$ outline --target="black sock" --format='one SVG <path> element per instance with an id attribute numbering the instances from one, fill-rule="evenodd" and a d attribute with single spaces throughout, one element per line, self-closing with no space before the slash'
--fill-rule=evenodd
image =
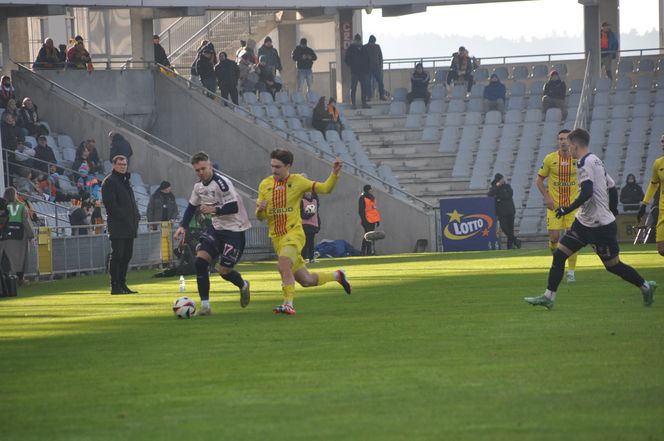
<path id="1" fill-rule="evenodd" d="M 209 263 L 204 259 L 197 257 L 195 261 L 195 265 L 197 276 L 197 283 L 199 294 L 201 300 L 209 300 L 210 281 L 209 278 Z"/>
<path id="2" fill-rule="evenodd" d="M 611 267 L 606 268 L 608 271 L 619 276 L 624 280 L 638 287 L 640 287 L 644 284 L 644 280 L 636 270 L 632 267 L 622 262 L 621 262 Z"/>
<path id="3" fill-rule="evenodd" d="M 556 249 L 553 254 L 553 261 L 549 272 L 547 289 L 551 291 L 556 292 L 561 281 L 564 275 L 565 263 L 568 257 L 567 255 L 558 249 Z"/>
<path id="4" fill-rule="evenodd" d="M 238 271 L 234 270 L 233 269 L 230 273 L 221 275 L 222 278 L 232 283 L 240 289 L 244 288 L 244 281 L 241 275 Z"/>

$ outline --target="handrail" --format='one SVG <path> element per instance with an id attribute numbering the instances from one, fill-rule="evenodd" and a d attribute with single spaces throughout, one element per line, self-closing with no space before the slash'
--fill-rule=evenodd
<path id="1" fill-rule="evenodd" d="M 212 25 L 216 24 L 216 21 L 222 19 L 220 18 L 229 11 L 222 11 L 214 17 L 200 29 L 196 32 L 188 39 L 182 44 L 178 47 L 170 54 L 168 56 L 169 60 L 172 64 L 181 57 L 184 53 L 183 48 L 187 47 L 188 49 L 191 45 L 189 44 L 194 40 L 198 38 L 203 32 L 208 30 Z M 179 53 L 177 52 L 182 51 Z"/>
<path id="2" fill-rule="evenodd" d="M 188 158 L 192 155 L 153 135 L 126 121 L 120 117 L 108 111 L 65 88 L 21 64 L 14 62 L 21 68 L 45 82 L 49 84 L 51 88 L 55 88 L 76 99 L 81 101 L 83 105 L 93 108 L 118 125 L 133 133 L 138 135 L 175 155 L 188 164 Z M 236 179 L 224 172 L 220 172 L 225 176 L 229 178 L 235 186 L 240 188 L 247 192 L 250 197 L 255 199 L 258 194 L 257 190 Z M 156 66 L 173 72 L 173 71 L 156 63 Z"/>
<path id="3" fill-rule="evenodd" d="M 595 58 L 593 50 L 589 50 L 587 56 L 582 89 L 575 120 L 575 128 L 588 128 L 588 118 L 591 95 L 594 88 L 595 78 L 593 75 L 592 68 Z"/>
<path id="4" fill-rule="evenodd" d="M 270 121 L 252 114 L 251 112 L 236 104 L 229 100 L 222 97 L 216 93 L 211 92 L 207 89 L 200 85 L 196 84 L 169 68 L 164 66 L 158 65 L 161 68 L 169 72 L 176 78 L 187 83 L 190 88 L 197 89 L 205 95 L 213 96 L 232 109 L 239 109 L 238 114 L 251 118 L 256 123 L 259 121 L 269 126 L 271 130 L 285 134 L 286 140 L 293 140 L 301 144 L 305 144 L 315 151 L 321 159 L 331 162 L 335 160 L 336 156 L 321 149 L 312 143 L 297 136 L 288 131 L 274 125 Z M 434 209 L 435 206 L 420 198 L 389 183 L 378 176 L 361 169 L 353 164 L 346 164 L 354 170 L 354 175 L 362 177 L 367 176 L 379 182 L 384 186 L 388 188 L 390 195 L 395 191 L 404 195 L 406 198 L 421 204 L 427 209 Z"/>
<path id="5" fill-rule="evenodd" d="M 182 21 L 190 17 L 186 16 L 188 17 L 180 17 L 168 26 L 159 34 L 160 40 L 161 40 L 163 36 L 170 32 L 171 29 Z M 133 57 L 129 57 L 121 67 L 121 69 L 125 69 L 127 68 L 129 63 L 133 61 Z"/>

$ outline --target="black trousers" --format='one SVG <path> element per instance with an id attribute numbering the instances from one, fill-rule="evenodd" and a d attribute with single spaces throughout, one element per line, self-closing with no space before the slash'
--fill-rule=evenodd
<path id="1" fill-rule="evenodd" d="M 366 105 L 366 98 L 368 94 L 367 79 L 367 75 L 363 74 L 355 74 L 351 73 L 351 101 L 352 105 L 356 105 L 356 92 L 358 83 L 360 84 L 361 90 L 362 103 Z"/>
<path id="2" fill-rule="evenodd" d="M 373 247 L 373 242 L 368 241 L 363 238 L 361 251 L 362 255 L 374 255 L 375 251 Z M 376 229 L 377 223 L 371 223 L 362 221 L 362 225 L 364 229 L 365 234 Z"/>
<path id="3" fill-rule="evenodd" d="M 306 239 L 305 244 L 302 250 L 302 258 L 311 260 L 314 259 L 315 238 L 316 232 L 314 228 L 307 228 L 304 225 L 304 231 Z"/>
<path id="4" fill-rule="evenodd" d="M 467 85 L 467 91 L 470 92 L 472 87 L 474 83 L 474 78 L 472 74 L 468 72 L 463 75 L 460 77 L 457 71 L 449 71 L 448 74 L 447 79 L 447 83 L 448 85 L 452 83 L 453 81 L 457 81 L 461 78 L 462 78 L 466 81 Z"/>
<path id="5" fill-rule="evenodd" d="M 112 287 L 123 287 L 126 283 L 126 275 L 128 270 L 128 266 L 133 254 L 133 246 L 134 238 L 129 239 L 111 239 L 111 256 L 109 265 L 109 269 L 111 280 Z"/>
<path id="6" fill-rule="evenodd" d="M 514 234 L 514 213 L 509 215 L 497 215 L 501 230 L 503 231 L 507 238 L 507 248 L 510 249 L 515 245 L 516 238 Z"/>
<path id="7" fill-rule="evenodd" d="M 229 99 L 229 95 L 231 100 L 234 104 L 238 105 L 238 91 L 236 87 L 230 87 L 222 85 L 221 87 L 220 85 L 220 95 L 225 99 Z"/>

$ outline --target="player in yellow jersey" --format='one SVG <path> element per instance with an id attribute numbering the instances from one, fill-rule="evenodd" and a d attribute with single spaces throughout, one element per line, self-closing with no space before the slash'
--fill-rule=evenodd
<path id="1" fill-rule="evenodd" d="M 561 235 L 561 231 L 569 229 L 575 220 L 576 210 L 560 218 L 556 217 L 555 210 L 560 207 L 568 207 L 579 195 L 577 176 L 577 160 L 573 158 L 570 152 L 567 137 L 571 130 L 563 129 L 558 134 L 558 150 L 547 155 L 544 159 L 536 180 L 537 187 L 544 198 L 544 203 L 547 209 L 547 228 L 549 236 L 549 247 L 552 253 L 556 251 Z M 568 258 L 568 265 L 567 282 L 575 282 L 575 271 L 577 260 L 577 253 Z M 548 189 L 543 182 L 548 179 Z"/>
<path id="2" fill-rule="evenodd" d="M 658 190 L 660 191 L 659 206 L 659 215 L 656 230 L 656 240 L 657 250 L 660 255 L 664 256 L 664 185 L 661 184 L 664 183 L 664 155 L 654 160 L 651 178 L 637 215 L 637 222 L 640 223 L 645 214 L 646 208 Z M 661 146 L 664 151 L 664 133 L 660 139 Z"/>
<path id="3" fill-rule="evenodd" d="M 305 239 L 300 212 L 300 205 L 305 192 L 315 192 L 320 194 L 331 193 L 336 186 L 343 164 L 339 158 L 334 161 L 331 174 L 324 183 L 312 181 L 301 175 L 289 173 L 293 162 L 293 153 L 284 149 L 278 149 L 270 152 L 272 175 L 264 179 L 259 185 L 256 215 L 259 220 L 267 220 L 273 247 L 278 257 L 278 269 L 281 275 L 283 295 L 283 303 L 272 310 L 276 313 L 296 314 L 293 304 L 295 280 L 303 287 L 319 286 L 332 281 L 336 281 L 341 284 L 347 294 L 351 294 L 351 287 L 343 270 L 327 273 L 310 273 L 307 269 L 301 254 Z"/>

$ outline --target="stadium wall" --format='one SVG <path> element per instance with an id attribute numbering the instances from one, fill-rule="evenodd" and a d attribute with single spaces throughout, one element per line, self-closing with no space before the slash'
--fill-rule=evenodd
<path id="1" fill-rule="evenodd" d="M 155 106 L 158 110 L 152 133 L 185 151 L 192 153 L 201 150 L 207 151 L 219 163 L 221 170 L 252 187 L 257 188 L 261 180 L 270 174 L 269 152 L 277 148 L 287 148 L 295 153 L 293 172 L 306 172 L 311 179 L 323 180 L 329 175 L 331 163 L 317 157 L 296 144 L 288 142 L 269 129 L 261 127 L 198 92 L 161 74 L 155 74 Z M 379 250 L 383 253 L 412 252 L 418 239 L 428 239 L 429 251 L 435 251 L 436 232 L 434 215 L 401 199 L 394 197 L 381 189 L 375 188 L 383 220 L 381 227 L 389 237 L 380 243 Z M 360 247 L 363 231 L 359 223 L 358 208 L 358 199 L 365 181 L 355 176 L 347 169 L 332 196 L 321 195 L 321 215 L 322 229 L 316 239 L 344 239 L 356 247 Z"/>

